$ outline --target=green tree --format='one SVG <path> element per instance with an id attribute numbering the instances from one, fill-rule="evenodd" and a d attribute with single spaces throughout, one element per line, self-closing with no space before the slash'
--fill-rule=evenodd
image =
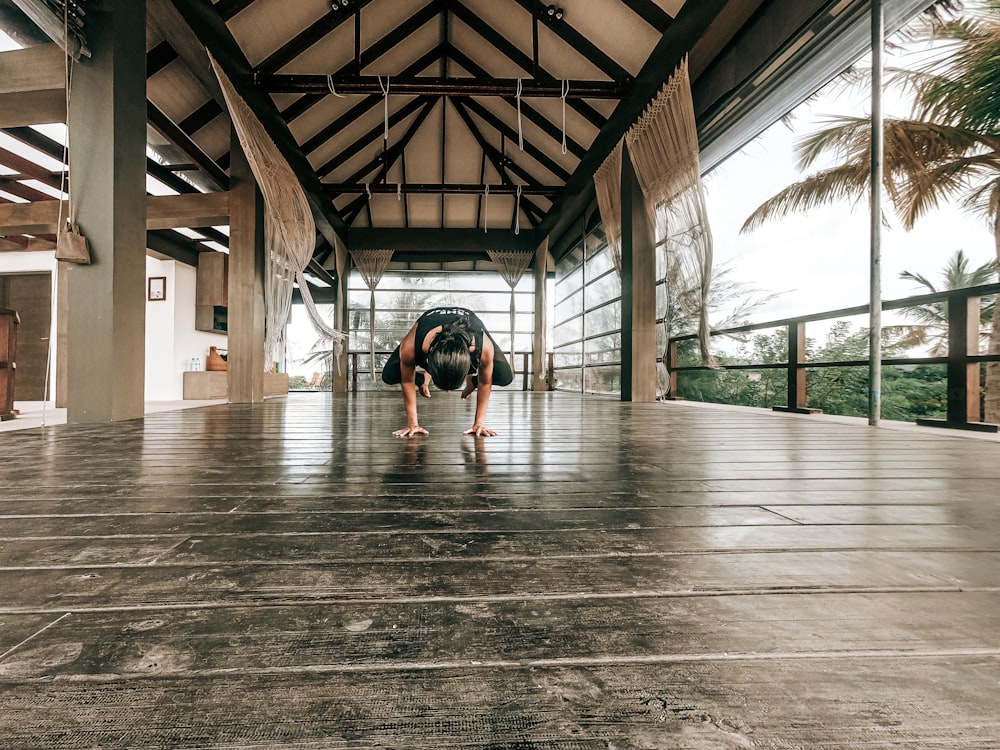
<path id="1" fill-rule="evenodd" d="M 930 346 L 929 353 L 932 357 L 947 355 L 948 325 L 947 301 L 927 303 L 905 310 L 903 314 L 915 320 L 915 325 L 887 327 L 886 331 L 899 331 L 908 343 L 914 346 Z M 996 259 L 989 261 L 973 269 L 969 269 L 969 260 L 961 249 L 953 254 L 940 274 L 942 285 L 937 286 L 921 274 L 903 270 L 899 278 L 916 282 L 926 294 L 967 288 L 991 283 L 995 280 L 998 267 Z M 990 333 L 990 322 L 993 318 L 995 304 L 993 300 L 983 298 L 980 303 L 980 335 L 982 340 L 988 342 Z"/>
<path id="2" fill-rule="evenodd" d="M 938 54 L 914 70 L 896 71 L 890 79 L 908 89 L 914 100 L 910 118 L 886 118 L 884 130 L 884 189 L 904 228 L 911 229 L 918 219 L 945 201 L 958 200 L 965 209 L 986 218 L 995 237 L 994 250 L 1000 262 L 1000 112 L 995 99 L 1000 86 L 1000 0 L 978 0 L 960 15 L 924 17 L 923 23 L 910 32 L 913 39 L 935 42 Z M 785 188 L 756 209 L 746 221 L 742 231 L 749 231 L 765 221 L 843 199 L 862 201 L 869 194 L 871 133 L 869 118 L 838 117 L 826 128 L 803 138 L 798 145 L 800 168 L 810 170 L 821 157 L 832 156 L 837 163 Z M 987 365 L 986 420 L 1000 422 L 1000 362 Z M 1000 355 L 1000 314 L 993 315 L 988 353 Z"/>

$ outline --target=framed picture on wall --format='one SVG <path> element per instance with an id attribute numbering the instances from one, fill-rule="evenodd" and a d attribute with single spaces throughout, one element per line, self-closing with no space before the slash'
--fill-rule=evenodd
<path id="1" fill-rule="evenodd" d="M 147 297 L 148 301 L 164 301 L 166 298 L 166 277 L 148 277 L 148 284 Z"/>

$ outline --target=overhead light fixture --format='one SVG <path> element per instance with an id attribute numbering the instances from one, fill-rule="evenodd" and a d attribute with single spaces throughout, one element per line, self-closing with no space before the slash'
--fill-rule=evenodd
<path id="1" fill-rule="evenodd" d="M 562 20 L 564 13 L 563 9 L 554 5 L 548 5 L 545 9 L 545 13 L 549 20 Z"/>
<path id="2" fill-rule="evenodd" d="M 349 4 L 349 0 L 331 0 L 331 10 L 335 11 L 343 9 L 346 10 Z"/>

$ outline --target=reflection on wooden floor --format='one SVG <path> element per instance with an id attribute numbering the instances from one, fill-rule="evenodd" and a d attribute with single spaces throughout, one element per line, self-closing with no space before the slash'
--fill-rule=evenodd
<path id="1" fill-rule="evenodd" d="M 945 433 L 878 430 L 825 419 L 671 404 L 624 404 L 609 399 L 499 391 L 487 422 L 501 434 L 488 440 L 463 437 L 474 407 L 447 393 L 419 403 L 428 437 L 401 441 L 390 434 L 404 424 L 398 394 L 297 394 L 254 406 L 227 405 L 154 415 L 130 423 L 23 430 L 0 436 L 0 723 L 3 748 L 587 748 L 1000 748 L 1000 443 L 960 439 Z"/>

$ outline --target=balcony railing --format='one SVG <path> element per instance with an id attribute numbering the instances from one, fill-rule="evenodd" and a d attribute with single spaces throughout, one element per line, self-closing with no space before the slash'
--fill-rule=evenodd
<path id="1" fill-rule="evenodd" d="M 980 365 L 984 362 L 999 362 L 1000 355 L 979 355 L 980 297 L 1000 294 L 1000 284 L 986 285 L 883 302 L 882 310 L 900 310 L 930 303 L 946 302 L 948 315 L 948 355 L 944 357 L 918 357 L 886 358 L 881 361 L 887 366 L 944 364 L 947 368 L 947 418 L 943 420 L 918 419 L 917 424 L 993 432 L 997 432 L 997 425 L 980 422 Z M 807 370 L 828 367 L 868 367 L 869 360 L 824 361 L 806 361 L 806 323 L 869 314 L 870 306 L 864 305 L 821 313 L 712 331 L 712 336 L 739 334 L 782 327 L 787 329 L 788 357 L 786 362 L 723 365 L 724 370 L 786 369 L 787 375 L 787 400 L 785 406 L 774 406 L 775 410 L 804 413 L 820 411 L 809 406 Z M 704 366 L 681 366 L 678 354 L 678 342 L 695 339 L 694 334 L 669 338 L 665 361 L 669 375 L 668 398 L 678 398 L 678 378 L 686 372 L 709 370 Z"/>

